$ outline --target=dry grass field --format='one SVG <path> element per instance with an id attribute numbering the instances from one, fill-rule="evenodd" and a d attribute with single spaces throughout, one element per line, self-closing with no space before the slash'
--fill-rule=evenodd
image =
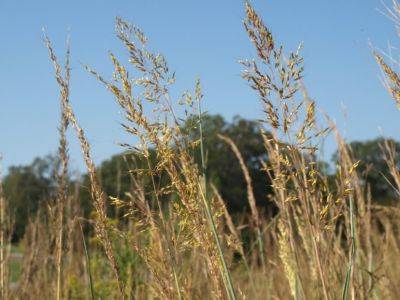
<path id="1" fill-rule="evenodd" d="M 187 92 L 177 99 L 170 92 L 176 79 L 164 57 L 149 50 L 149 42 L 142 31 L 121 19 L 116 18 L 116 34 L 130 59 L 125 63 L 111 52 L 110 57 L 114 67 L 111 81 L 88 65 L 87 72 L 99 82 L 99 88 L 107 89 L 124 114 L 125 121 L 122 127 L 137 143 L 124 146 L 132 156 L 127 155 L 126 162 L 129 166 L 130 191 L 121 197 L 105 193 L 92 158 L 90 145 L 70 102 L 70 62 L 69 45 L 63 64 L 55 53 L 49 38 L 45 40 L 60 91 L 59 158 L 60 162 L 55 171 L 57 182 L 56 193 L 28 224 L 24 237 L 15 248 L 11 243 L 13 218 L 7 212 L 7 201 L 0 189 L 1 209 L 1 270 L 0 279 L 1 299 L 323 299 L 400 299 L 400 272 L 399 207 L 377 205 L 357 168 L 359 164 L 328 116 L 319 113 L 317 102 L 310 99 L 302 83 L 303 67 L 301 47 L 292 52 L 277 44 L 271 31 L 249 4 L 245 4 L 244 29 L 255 49 L 256 57 L 241 60 L 242 76 L 259 99 L 265 117 L 259 124 L 266 156 L 257 163 L 270 179 L 272 192 L 264 198 L 277 206 L 277 213 L 266 217 L 256 204 L 252 179 L 241 153 L 233 140 L 223 134 L 219 136 L 232 150 L 246 182 L 246 192 L 249 211 L 243 217 L 232 216 L 216 186 L 207 176 L 207 150 L 203 144 L 201 80 L 195 82 L 193 92 Z M 92 211 L 89 217 L 84 217 L 74 186 L 68 182 L 69 162 L 67 133 L 73 131 L 80 144 L 89 179 Z M 330 180 L 321 167 L 320 146 L 328 134 L 335 135 L 338 149 L 337 175 Z M 380 52 L 372 52 L 383 72 L 387 89 L 395 100 L 400 104 L 400 78 Z M 400 191 L 400 176 L 393 146 L 390 142 L 382 142 L 381 151 L 391 175 L 392 189 Z M 198 138 L 194 139 L 182 126 L 190 119 L 195 121 L 193 126 Z M 202 164 L 195 164 L 193 153 L 200 153 Z M 396 4 L 392 10 L 399 18 L 400 8 Z"/>

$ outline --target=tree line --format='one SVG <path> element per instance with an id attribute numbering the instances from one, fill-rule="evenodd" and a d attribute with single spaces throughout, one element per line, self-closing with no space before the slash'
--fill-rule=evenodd
<path id="1" fill-rule="evenodd" d="M 255 199 L 258 206 L 266 215 L 272 215 L 276 213 L 277 209 L 267 196 L 272 194 L 270 179 L 262 167 L 261 160 L 266 159 L 263 137 L 260 131 L 258 121 L 248 120 L 237 116 L 230 122 L 226 121 L 221 115 L 205 115 L 203 121 L 204 143 L 206 154 L 207 175 L 209 179 L 218 189 L 232 215 L 248 211 L 248 202 L 246 198 L 246 183 L 242 170 L 234 153 L 229 145 L 219 137 L 220 134 L 229 137 L 236 145 L 242 156 L 252 180 Z M 10 167 L 3 181 L 4 191 L 14 226 L 14 241 L 18 240 L 23 236 L 28 220 L 34 217 L 39 208 L 44 207 L 45 203 L 54 196 L 56 184 L 54 171 L 57 167 L 57 158 L 50 155 L 42 158 L 36 158 L 30 165 L 14 166 Z M 349 143 L 354 159 L 360 161 L 358 170 L 363 179 L 362 183 L 369 186 L 373 201 L 387 204 L 393 201 L 398 196 L 390 181 L 391 177 L 381 150 L 382 138 L 366 141 L 354 141 Z M 108 196 L 119 198 L 124 198 L 132 187 L 131 176 L 133 170 L 142 170 L 144 160 L 127 151 L 113 156 L 100 164 L 97 169 L 103 187 Z M 71 189 L 76 189 L 75 193 L 84 215 L 90 214 L 92 210 L 89 189 L 89 180 L 87 174 L 83 174 L 80 178 L 70 179 Z M 337 157 L 334 153 L 330 164 L 321 161 L 324 170 L 333 181 L 335 177 L 335 164 Z M 156 179 L 158 185 L 167 187 L 168 183 L 161 174 Z M 197 132 L 188 123 L 186 128 L 193 139 L 197 138 Z M 391 140 L 395 148 L 396 158 L 400 156 L 400 143 Z M 196 162 L 201 162 L 199 151 L 193 151 L 193 157 Z M 121 213 L 110 207 L 110 216 Z M 150 182 L 143 182 L 150 190 Z"/>

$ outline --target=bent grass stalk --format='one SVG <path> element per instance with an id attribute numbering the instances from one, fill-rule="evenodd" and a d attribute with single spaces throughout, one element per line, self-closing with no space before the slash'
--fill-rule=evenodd
<path id="1" fill-rule="evenodd" d="M 260 227 L 261 227 L 261 223 L 260 219 L 256 205 L 256 201 L 253 190 L 252 180 L 249 172 L 247 168 L 242 155 L 239 150 L 237 146 L 232 139 L 227 136 L 220 135 L 219 133 L 218 137 L 227 143 L 231 148 L 238 160 L 246 181 L 248 201 L 251 209 L 251 212 L 256 229 L 257 242 L 259 247 L 259 256 L 264 270 L 265 268 L 264 247 Z"/>

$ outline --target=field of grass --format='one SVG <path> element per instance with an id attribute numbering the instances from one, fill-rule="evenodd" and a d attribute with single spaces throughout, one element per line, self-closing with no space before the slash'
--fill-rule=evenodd
<path id="1" fill-rule="evenodd" d="M 24 237 L 17 247 L 11 247 L 11 219 L 6 217 L 7 204 L 0 190 L 1 225 L 1 299 L 400 299 L 400 280 L 399 207 L 377 206 L 357 169 L 359 163 L 328 116 L 317 116 L 317 103 L 308 97 L 302 82 L 303 62 L 300 47 L 291 53 L 276 43 L 273 35 L 250 5 L 246 3 L 244 27 L 255 49 L 256 57 L 241 61 L 243 78 L 259 98 L 264 117 L 260 124 L 266 156 L 257 163 L 270 179 L 272 192 L 264 198 L 277 206 L 277 213 L 267 216 L 256 204 L 251 176 L 238 148 L 229 136 L 219 135 L 234 153 L 245 179 L 249 212 L 232 216 L 217 188 L 207 176 L 207 149 L 203 146 L 202 109 L 202 89 L 200 80 L 195 82 L 193 90 L 177 97 L 171 91 L 176 78 L 162 54 L 150 52 L 147 39 L 142 31 L 121 19 L 116 18 L 116 34 L 130 58 L 126 65 L 111 52 L 110 57 L 114 67 L 112 80 L 108 81 L 91 67 L 85 69 L 112 95 L 126 118 L 121 128 L 136 138 L 138 144 L 128 145 L 126 158 L 131 178 L 130 191 L 123 196 L 106 195 L 92 159 L 90 145 L 70 102 L 70 81 L 69 44 L 65 63 L 60 63 L 47 36 L 45 41 L 60 89 L 59 164 L 55 170 L 57 192 L 28 224 Z M 68 179 L 68 130 L 73 130 L 80 143 L 89 178 L 92 209 L 90 216 L 86 218 Z M 332 182 L 322 168 L 319 148 L 328 134 L 335 135 L 338 148 L 337 175 Z M 373 52 L 382 69 L 388 90 L 396 101 L 400 102 L 400 77 L 385 61 L 380 53 Z M 394 191 L 400 190 L 400 175 L 392 143 L 383 141 L 382 153 L 392 177 Z M 183 127 L 189 119 L 194 120 L 195 140 Z M 196 152 L 200 153 L 202 164 L 195 164 L 193 156 Z M 395 5 L 395 14 L 400 11 Z"/>

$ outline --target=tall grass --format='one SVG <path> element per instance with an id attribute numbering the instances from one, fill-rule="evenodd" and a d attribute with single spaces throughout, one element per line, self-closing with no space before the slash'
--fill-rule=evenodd
<path id="1" fill-rule="evenodd" d="M 55 168 L 57 192 L 30 222 L 20 246 L 23 253 L 22 270 L 14 289 L 10 290 L 6 241 L 11 231 L 4 224 L 5 201 L 0 188 L 1 230 L 1 299 L 281 299 L 370 299 L 398 299 L 400 274 L 396 263 L 400 255 L 398 209 L 373 204 L 369 190 L 357 168 L 352 152 L 328 117 L 325 122 L 319 121 L 317 103 L 309 98 L 302 82 L 304 69 L 301 48 L 286 52 L 250 4 L 245 3 L 244 28 L 255 50 L 254 58 L 241 61 L 244 79 L 259 98 L 264 114 L 260 126 L 266 156 L 259 162 L 271 182 L 272 193 L 264 201 L 273 201 L 280 211 L 268 219 L 255 202 L 252 179 L 242 153 L 231 138 L 219 135 L 231 148 L 243 172 L 250 212 L 232 217 L 214 182 L 208 178 L 201 105 L 203 94 L 198 80 L 193 91 L 175 95 L 173 86 L 176 79 L 164 56 L 151 50 L 143 32 L 120 18 L 116 18 L 116 35 L 128 54 L 128 61 L 124 64 L 115 54 L 109 53 L 113 68 L 110 79 L 86 65 L 86 70 L 109 92 L 124 114 L 122 128 L 138 143 L 122 145 L 127 148 L 125 162 L 129 171 L 131 186 L 125 195 L 106 195 L 92 157 L 92 153 L 86 134 L 75 116 L 70 98 L 70 52 L 68 44 L 65 66 L 61 65 L 47 36 L 45 41 L 60 89 L 59 163 Z M 89 178 L 93 212 L 86 220 L 73 185 L 68 180 L 68 144 L 66 134 L 70 127 L 74 130 L 81 147 Z M 332 183 L 321 165 L 320 144 L 332 131 L 336 138 L 338 149 L 337 174 Z M 374 53 L 386 76 L 387 87 L 397 102 L 400 89 L 399 76 L 384 60 L 380 54 Z M 400 174 L 392 145 L 388 142 L 381 146 L 395 183 L 394 189 L 400 190 Z M 198 138 L 193 140 L 183 126 L 193 119 Z M 195 164 L 194 152 L 201 152 L 201 165 Z"/>

